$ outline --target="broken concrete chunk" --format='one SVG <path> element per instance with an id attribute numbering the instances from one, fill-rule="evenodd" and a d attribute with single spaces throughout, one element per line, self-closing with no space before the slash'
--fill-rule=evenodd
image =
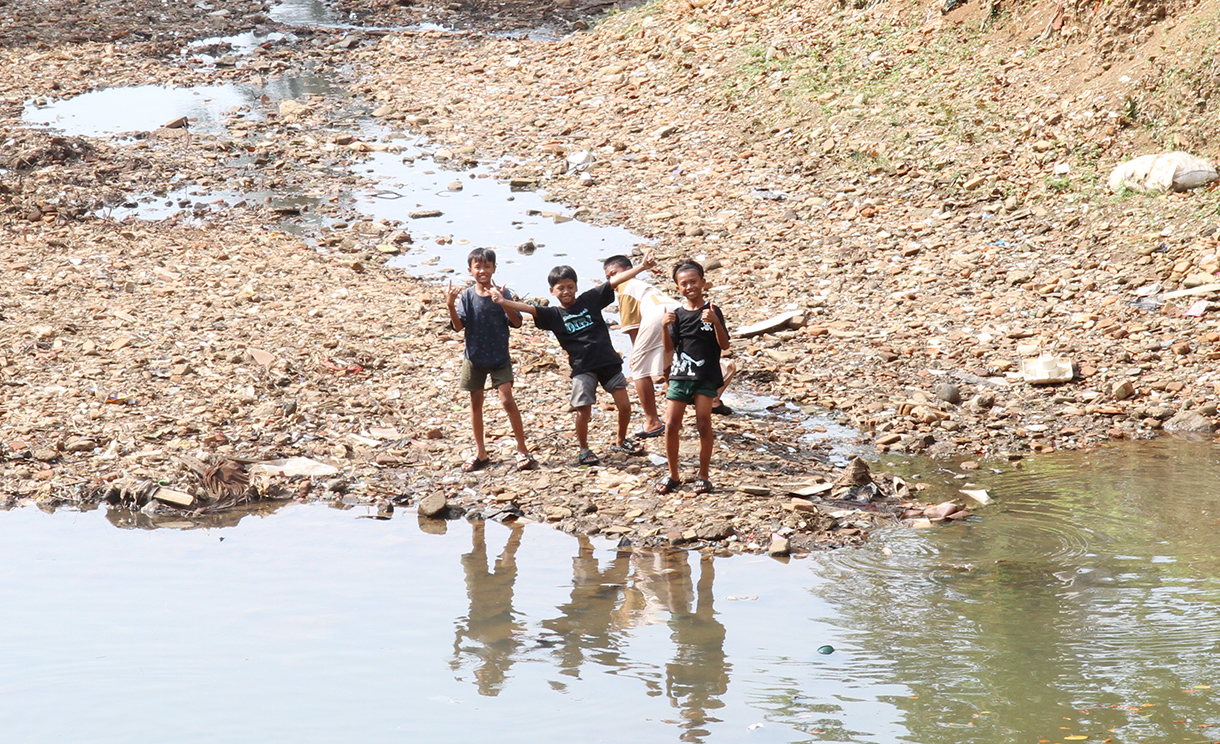
<path id="1" fill-rule="evenodd" d="M 256 463 L 249 466 L 248 471 L 252 474 L 265 474 L 271 476 L 308 476 L 312 477 L 332 475 L 340 471 L 337 467 L 305 457 L 298 456 Z"/>
<path id="2" fill-rule="evenodd" d="M 736 330 L 735 335 L 742 338 L 747 338 L 780 330 L 788 326 L 790 321 L 804 313 L 800 311 L 789 311 L 750 325 L 740 327 Z"/>
<path id="3" fill-rule="evenodd" d="M 167 488 L 162 487 L 153 493 L 153 498 L 164 503 L 183 508 L 190 508 L 194 503 L 194 497 L 187 493 Z"/>
<path id="4" fill-rule="evenodd" d="M 959 492 L 983 505 L 989 504 L 992 500 L 986 490 L 982 489 L 961 489 Z"/>
<path id="5" fill-rule="evenodd" d="M 1023 379 L 1030 384 L 1051 384 L 1071 381 L 1074 377 L 1074 372 L 1071 360 L 1064 357 L 1043 357 L 1023 359 L 1021 363 L 1021 371 Z"/>

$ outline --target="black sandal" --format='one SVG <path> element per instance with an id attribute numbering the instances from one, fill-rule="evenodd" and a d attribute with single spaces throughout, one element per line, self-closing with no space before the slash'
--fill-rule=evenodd
<path id="1" fill-rule="evenodd" d="M 583 449 L 578 456 L 578 464 L 582 466 L 594 466 L 600 464 L 600 458 L 590 449 Z"/>
<path id="2" fill-rule="evenodd" d="M 621 443 L 611 446 L 611 450 L 617 452 L 628 455 L 642 455 L 646 453 L 646 449 L 643 443 L 629 436 L 623 439 Z"/>
<path id="3" fill-rule="evenodd" d="M 671 477 L 667 476 L 655 484 L 655 489 L 658 494 L 667 494 L 676 491 L 681 485 L 681 481 L 676 480 Z"/>
<path id="4" fill-rule="evenodd" d="M 696 495 L 704 495 L 713 493 L 714 487 L 710 481 L 704 478 L 697 478 L 693 483 L 693 490 Z"/>
<path id="5" fill-rule="evenodd" d="M 468 473 L 475 472 L 481 470 L 490 464 L 490 458 L 479 458 L 476 456 L 472 456 L 463 463 L 461 470 Z"/>

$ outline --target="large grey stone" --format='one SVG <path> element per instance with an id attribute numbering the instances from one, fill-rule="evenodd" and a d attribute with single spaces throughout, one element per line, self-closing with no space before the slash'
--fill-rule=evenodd
<path id="1" fill-rule="evenodd" d="M 1214 427 L 1210 419 L 1196 411 L 1183 411 L 1175 415 L 1164 423 L 1163 428 L 1168 431 L 1179 432 L 1194 432 L 1211 433 Z"/>
<path id="2" fill-rule="evenodd" d="M 420 500 L 417 510 L 420 516 L 431 518 L 442 518 L 444 513 L 448 506 L 446 499 L 442 494 L 436 493 L 432 493 Z"/>

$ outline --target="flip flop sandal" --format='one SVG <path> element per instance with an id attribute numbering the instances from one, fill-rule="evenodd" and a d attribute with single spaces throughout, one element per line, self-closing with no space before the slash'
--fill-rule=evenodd
<path id="1" fill-rule="evenodd" d="M 625 438 L 620 444 L 611 446 L 611 450 L 617 452 L 629 455 L 644 455 L 646 451 L 645 445 L 637 440 L 629 436 Z"/>
<path id="2" fill-rule="evenodd" d="M 635 439 L 645 439 L 658 437 L 664 434 L 665 430 L 665 426 L 663 422 L 657 429 L 650 431 L 639 430 L 632 435 Z"/>
<path id="3" fill-rule="evenodd" d="M 659 494 L 668 494 L 677 490 L 681 486 L 681 482 L 672 478 L 672 477 L 667 476 L 656 483 L 654 489 Z"/>
<path id="4" fill-rule="evenodd" d="M 516 456 L 516 470 L 520 472 L 533 469 L 537 464 L 535 459 L 531 455 L 523 453 L 518 453 Z"/>
<path id="5" fill-rule="evenodd" d="M 481 459 L 476 456 L 468 459 L 464 462 L 461 468 L 463 472 L 476 472 L 486 467 L 490 462 L 490 458 L 483 458 Z"/>
<path id="6" fill-rule="evenodd" d="M 708 479 L 698 478 L 693 483 L 694 494 L 701 495 L 711 494 L 714 490 L 714 486 Z"/>
<path id="7" fill-rule="evenodd" d="M 578 457 L 578 464 L 584 466 L 592 466 L 600 463 L 600 458 L 589 449 L 582 450 Z"/>

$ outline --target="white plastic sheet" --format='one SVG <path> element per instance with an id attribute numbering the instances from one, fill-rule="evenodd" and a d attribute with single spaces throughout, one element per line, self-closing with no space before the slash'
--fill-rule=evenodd
<path id="1" fill-rule="evenodd" d="M 1117 192 L 1125 188 L 1143 193 L 1162 193 L 1170 190 L 1183 191 L 1199 187 L 1215 180 L 1218 176 L 1216 167 L 1208 161 L 1185 152 L 1174 152 L 1140 156 L 1116 166 L 1109 179 L 1110 191 Z"/>

